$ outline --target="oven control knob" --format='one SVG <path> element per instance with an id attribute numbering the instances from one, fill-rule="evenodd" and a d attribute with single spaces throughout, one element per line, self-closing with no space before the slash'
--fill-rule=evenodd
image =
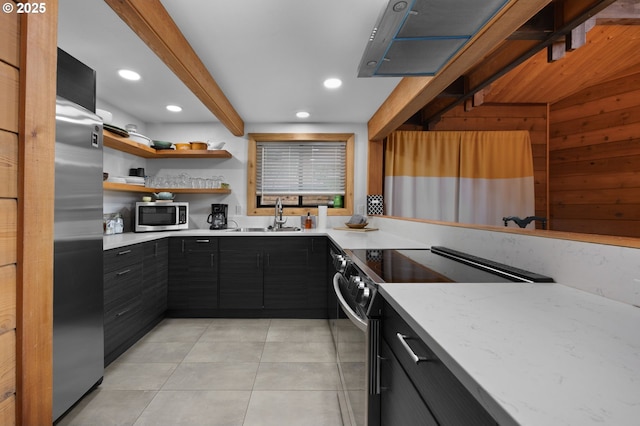
<path id="1" fill-rule="evenodd" d="M 357 304 L 358 302 L 359 304 L 359 300 L 362 293 L 366 286 L 364 282 L 360 281 L 359 283 L 358 281 L 356 288 L 354 288 L 353 294 Z"/>
<path id="2" fill-rule="evenodd" d="M 369 288 L 365 287 L 361 291 L 356 299 L 356 302 L 360 304 L 361 306 L 365 307 L 368 303 L 371 296 L 371 292 Z"/>
<path id="3" fill-rule="evenodd" d="M 337 271 L 341 273 L 344 273 L 348 264 L 348 260 L 342 255 L 336 255 L 334 259 L 334 266 Z"/>
<path id="4" fill-rule="evenodd" d="M 362 282 L 362 278 L 359 276 L 351 276 L 349 280 L 348 289 L 350 291 L 354 292 L 358 290 L 356 290 L 361 284 L 364 285 Z"/>

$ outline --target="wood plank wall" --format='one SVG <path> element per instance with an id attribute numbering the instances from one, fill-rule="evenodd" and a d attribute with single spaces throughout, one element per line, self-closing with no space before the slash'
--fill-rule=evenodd
<path id="1" fill-rule="evenodd" d="M 16 386 L 17 380 L 16 357 L 17 255 L 17 208 L 18 186 L 19 72 L 19 52 L 20 26 L 19 15 L 15 13 L 1 13 L 0 18 L 0 196 L 0 425 L 12 425 L 16 423 Z"/>
<path id="2" fill-rule="evenodd" d="M 492 105 L 486 104 L 465 112 L 463 106 L 456 107 L 442 117 L 440 121 L 434 125 L 432 130 L 440 131 L 451 130 L 464 131 L 529 130 L 531 139 L 534 167 L 535 193 L 535 212 L 536 216 L 548 217 L 547 210 L 547 104 L 526 104 Z M 536 222 L 536 227 L 540 228 L 540 224 Z"/>
<path id="3" fill-rule="evenodd" d="M 585 89 L 552 105 L 550 111 L 549 171 L 550 175 L 550 210 L 554 230 L 634 237 L 640 237 L 640 72 L 599 84 Z"/>

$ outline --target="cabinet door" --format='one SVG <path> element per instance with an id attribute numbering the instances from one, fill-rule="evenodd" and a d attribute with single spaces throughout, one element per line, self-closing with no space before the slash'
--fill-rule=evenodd
<path id="1" fill-rule="evenodd" d="M 211 238 L 171 238 L 169 245 L 169 285 L 168 308 L 176 310 L 209 310 L 217 308 L 217 288 L 218 278 L 217 239 Z"/>
<path id="2" fill-rule="evenodd" d="M 306 306 L 310 309 L 317 309 L 326 310 L 328 305 L 328 273 L 327 269 L 328 247 L 328 241 L 327 237 L 310 237 L 310 250 L 311 254 L 310 259 L 309 268 L 306 275 L 308 290 L 308 298 Z"/>
<path id="3" fill-rule="evenodd" d="M 409 325 L 389 304 L 385 303 L 383 311 L 382 334 L 385 340 L 393 352 L 402 369 L 407 373 L 421 397 L 429 407 L 435 418 L 442 424 L 454 426 L 465 426 L 471 424 L 479 426 L 488 425 L 496 425 L 495 421 L 490 415 L 446 366 L 431 349 L 416 333 Z M 409 351 L 429 361 L 415 363 Z M 400 338 L 397 333 L 405 337 Z"/>
<path id="4" fill-rule="evenodd" d="M 143 321 L 144 325 L 149 324 L 156 320 L 164 314 L 167 308 L 168 282 L 168 243 L 167 238 L 150 242 L 143 244 L 144 257 L 143 268 Z"/>
<path id="5" fill-rule="evenodd" d="M 219 308 L 224 309 L 263 309 L 263 256 L 262 249 L 263 237 L 229 237 L 220 239 L 220 301 Z"/>
<path id="6" fill-rule="evenodd" d="M 105 255 L 105 272 L 103 280 L 104 284 L 104 337 L 105 365 L 109 364 L 129 347 L 134 342 L 134 338 L 141 328 L 140 324 L 142 316 L 142 283 L 143 267 L 142 262 L 134 263 L 128 262 L 124 265 L 117 261 L 119 269 L 114 266 L 115 259 L 121 259 L 116 256 Z"/>
<path id="7" fill-rule="evenodd" d="M 381 356 L 381 380 L 380 411 L 381 425 L 434 425 L 438 424 L 390 349 L 383 339 L 380 346 Z"/>
<path id="8" fill-rule="evenodd" d="M 310 239 L 303 237 L 266 237 L 264 251 L 265 261 L 264 284 L 264 308 L 279 309 L 307 309 L 309 288 L 308 282 L 312 272 L 309 267 L 310 261 Z"/>

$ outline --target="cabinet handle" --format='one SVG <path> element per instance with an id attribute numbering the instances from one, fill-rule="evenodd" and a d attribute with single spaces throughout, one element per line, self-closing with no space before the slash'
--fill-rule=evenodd
<path id="1" fill-rule="evenodd" d="M 397 337 L 400 341 L 402 345 L 405 349 L 414 362 L 415 364 L 419 364 L 421 362 L 427 362 L 430 360 L 429 359 L 425 357 L 421 357 L 415 354 L 415 353 L 411 348 L 406 341 L 406 340 L 411 338 L 410 337 L 402 334 L 400 333 L 396 333 Z"/>
<path id="2" fill-rule="evenodd" d="M 117 273 L 117 276 L 121 276 L 127 274 L 132 271 L 129 269 L 122 271 Z"/>
<path id="3" fill-rule="evenodd" d="M 118 256 L 125 255 L 131 253 L 131 250 L 127 250 L 119 252 L 118 251 Z"/>
<path id="4" fill-rule="evenodd" d="M 182 253 L 186 252 L 185 251 L 185 241 L 183 238 L 182 243 Z"/>
<path id="5" fill-rule="evenodd" d="M 127 308 L 129 309 L 125 309 L 125 310 L 120 312 L 115 315 L 116 318 L 121 316 L 125 314 L 131 310 L 131 308 Z"/>
<path id="6" fill-rule="evenodd" d="M 211 253 L 210 256 L 211 264 L 211 268 L 214 268 L 214 253 Z"/>
<path id="7" fill-rule="evenodd" d="M 200 239 L 195 241 L 198 243 L 208 243 L 211 241 L 208 239 Z"/>

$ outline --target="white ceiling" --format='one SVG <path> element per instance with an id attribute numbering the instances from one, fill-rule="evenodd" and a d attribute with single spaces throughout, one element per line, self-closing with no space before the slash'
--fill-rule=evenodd
<path id="1" fill-rule="evenodd" d="M 400 78 L 356 78 L 358 65 L 371 31 L 387 0 L 162 0 L 163 4 L 239 114 L 246 123 L 281 123 L 305 121 L 319 123 L 366 123 L 398 82 Z M 182 83 L 102 0 L 59 0 L 59 47 L 97 71 L 97 94 L 99 98 L 147 122 L 210 122 L 218 120 Z M 136 83 L 124 81 L 116 73 L 119 68 L 134 69 L 142 75 L 142 80 Z M 337 77 L 343 80 L 342 88 L 327 91 L 322 84 L 327 77 Z M 183 112 L 178 114 L 166 111 L 164 106 L 171 103 L 183 106 Z M 296 119 L 295 111 L 306 110 L 312 115 L 306 120 Z"/>

